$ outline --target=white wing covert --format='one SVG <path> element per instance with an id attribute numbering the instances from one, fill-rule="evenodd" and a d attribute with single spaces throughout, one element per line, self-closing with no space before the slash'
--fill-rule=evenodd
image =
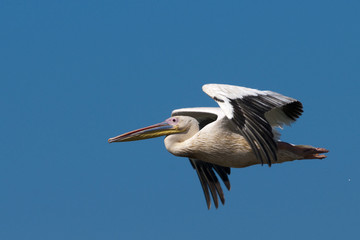
<path id="1" fill-rule="evenodd" d="M 277 160 L 277 145 L 274 139 L 272 128 L 276 126 L 280 127 L 284 124 L 288 125 L 299 117 L 302 113 L 302 104 L 295 99 L 270 91 L 263 91 L 242 87 L 219 84 L 207 84 L 203 86 L 203 91 L 216 101 L 228 119 L 232 121 L 237 127 L 240 134 L 244 136 L 254 152 L 256 156 L 262 163 L 267 162 L 271 167 L 271 163 Z"/>

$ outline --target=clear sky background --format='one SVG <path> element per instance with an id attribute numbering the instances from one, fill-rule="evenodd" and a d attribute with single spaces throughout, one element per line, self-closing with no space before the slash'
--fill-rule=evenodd
<path id="1" fill-rule="evenodd" d="M 0 126 L 0 239 L 260 239 L 359 239 L 360 193 L 359 123 L 360 51 L 360 1 L 117 1 L 34 1 L 1 0 L 0 5 L 0 95 L 1 117 Z M 107 144 L 107 139 L 124 132 L 159 122 L 169 117 L 172 110 L 183 107 L 218 106 L 200 89 L 204 83 L 224 83 L 274 91 L 299 99 L 304 105 L 304 114 L 294 125 L 283 130 L 283 140 L 299 144 L 307 144 L 330 149 L 327 160 L 298 161 L 269 167 L 254 166 L 242 169 L 233 169 L 230 178 L 233 188 L 226 194 L 226 205 L 208 211 L 198 179 L 187 159 L 176 157 L 166 151 L 162 138 L 136 142 Z"/>

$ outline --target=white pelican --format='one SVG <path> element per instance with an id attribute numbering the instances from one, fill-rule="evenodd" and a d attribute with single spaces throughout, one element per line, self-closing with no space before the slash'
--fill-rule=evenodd
<path id="1" fill-rule="evenodd" d="M 270 91 L 262 91 L 243 87 L 219 84 L 207 84 L 202 87 L 204 92 L 217 102 L 220 108 L 186 108 L 173 111 L 171 117 L 161 123 L 129 132 L 109 139 L 109 143 L 116 142 L 134 141 L 166 135 L 164 142 L 167 150 L 176 156 L 189 158 L 192 166 L 196 171 L 203 189 L 208 209 L 211 205 L 209 189 L 216 208 L 218 207 L 218 195 L 223 205 L 225 201 L 223 192 L 215 172 L 221 178 L 228 190 L 230 190 L 230 183 L 228 177 L 231 167 L 241 168 L 253 165 L 267 163 L 270 167 L 271 164 L 303 159 L 322 159 L 327 157 L 321 153 L 328 153 L 327 149 L 301 145 L 295 145 L 279 141 L 280 134 L 275 130 L 276 127 L 281 128 L 285 125 L 289 125 L 297 119 L 303 112 L 301 103 L 295 99 Z"/>

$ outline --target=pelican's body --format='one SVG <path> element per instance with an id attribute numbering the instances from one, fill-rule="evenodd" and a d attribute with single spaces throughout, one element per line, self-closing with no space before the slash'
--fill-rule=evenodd
<path id="1" fill-rule="evenodd" d="M 179 141 L 179 135 L 170 135 L 165 138 L 164 141 L 166 149 L 175 156 L 186 157 L 194 159 L 200 159 L 203 161 L 227 167 L 231 167 L 240 168 L 255 164 L 260 163 L 256 158 L 245 138 L 229 127 L 226 119 L 222 119 L 219 121 L 215 121 L 207 125 L 200 130 L 196 119 L 193 119 L 193 124 L 190 130 L 186 134 L 187 138 L 182 141 Z"/>
<path id="2" fill-rule="evenodd" d="M 166 149 L 175 156 L 197 159 L 214 164 L 227 167 L 241 168 L 257 164 L 262 164 L 261 160 L 257 158 L 247 140 L 241 135 L 240 135 L 227 117 L 223 115 L 220 108 L 189 108 L 176 110 L 171 114 L 174 116 L 180 116 L 183 118 L 192 118 L 179 115 L 191 112 L 205 111 L 214 113 L 217 112 L 219 120 L 213 121 L 201 129 L 199 129 L 199 122 L 193 117 L 191 127 L 186 133 L 180 133 L 175 135 L 168 135 L 164 140 Z M 277 145 L 281 147 L 277 151 L 277 161 L 272 163 L 282 163 L 286 161 L 290 161 L 305 158 L 300 152 L 298 155 L 290 145 L 283 142 L 277 141 Z M 179 137 L 183 134 L 185 137 Z"/>
<path id="3" fill-rule="evenodd" d="M 281 128 L 285 125 L 289 125 L 302 114 L 302 104 L 296 100 L 271 91 L 264 91 L 228 85 L 212 84 L 203 85 L 203 90 L 219 104 L 220 108 L 187 108 L 174 110 L 171 117 L 164 122 L 117 136 L 109 139 L 109 142 L 131 141 L 138 140 L 166 135 L 164 142 L 167 150 L 177 156 L 189 158 L 192 165 L 198 175 L 203 188 L 208 208 L 210 208 L 210 200 L 209 189 L 216 207 L 218 206 L 218 194 L 222 203 L 226 201 L 215 172 L 220 176 L 226 186 L 230 191 L 230 183 L 228 177 L 231 167 L 240 168 L 266 162 L 269 166 L 273 163 L 279 163 L 301 159 L 321 159 L 327 156 L 319 154 L 329 152 L 326 149 L 300 145 L 294 145 L 279 141 L 280 134 L 274 129 L 277 127 Z"/>

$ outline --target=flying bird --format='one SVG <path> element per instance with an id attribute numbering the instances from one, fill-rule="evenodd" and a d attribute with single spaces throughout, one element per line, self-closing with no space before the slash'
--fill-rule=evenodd
<path id="1" fill-rule="evenodd" d="M 242 168 L 257 164 L 272 164 L 304 159 L 324 159 L 328 150 L 305 145 L 296 145 L 280 141 L 278 129 L 295 121 L 303 112 L 302 103 L 295 99 L 270 91 L 264 91 L 236 86 L 220 84 L 207 84 L 201 89 L 218 103 L 219 107 L 186 108 L 174 110 L 169 118 L 160 123 L 133 131 L 108 139 L 108 143 L 142 140 L 166 135 L 164 142 L 167 150 L 174 155 L 188 158 L 200 181 L 205 197 L 208 210 L 211 205 L 211 195 L 216 209 L 219 204 L 218 196 L 223 205 L 225 202 L 225 197 L 217 175 L 219 176 L 228 190 L 231 188 L 228 176 L 231 168 Z"/>

